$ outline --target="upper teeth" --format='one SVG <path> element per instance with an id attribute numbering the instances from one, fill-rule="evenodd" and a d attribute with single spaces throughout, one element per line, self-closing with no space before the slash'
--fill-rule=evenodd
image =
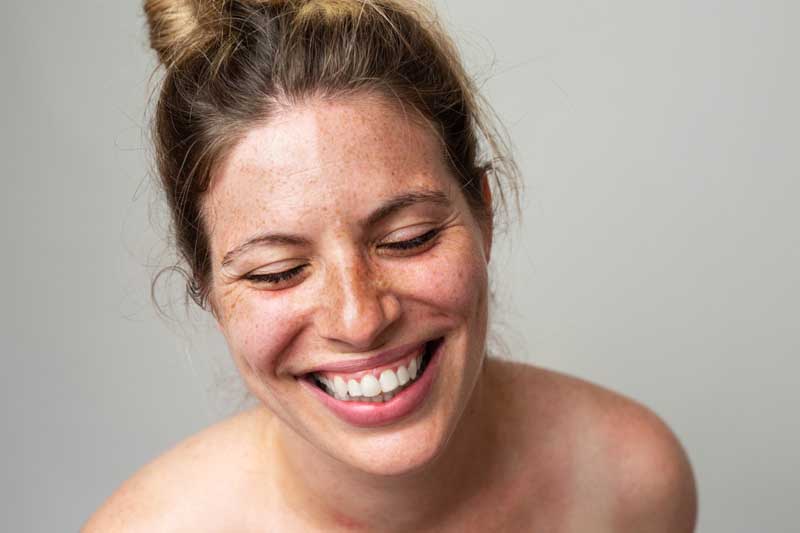
<path id="1" fill-rule="evenodd" d="M 357 399 L 364 401 L 385 401 L 391 398 L 397 391 L 416 379 L 423 355 L 421 355 L 409 361 L 408 366 L 401 365 L 394 369 L 383 370 L 377 377 L 372 374 L 365 374 L 359 381 L 353 378 L 347 379 L 341 376 L 328 377 L 317 375 L 317 379 L 324 385 L 329 393 L 340 400 Z"/>

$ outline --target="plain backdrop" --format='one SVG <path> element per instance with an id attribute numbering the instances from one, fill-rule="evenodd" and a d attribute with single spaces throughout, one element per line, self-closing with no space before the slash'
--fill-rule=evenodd
<path id="1" fill-rule="evenodd" d="M 497 293 L 496 330 L 513 357 L 589 379 L 640 400 L 662 416 L 685 445 L 696 472 L 700 499 L 699 532 L 797 532 L 796 511 L 800 496 L 800 437 L 798 379 L 800 372 L 800 145 L 799 3 L 788 1 L 630 0 L 497 2 L 450 0 L 436 3 L 485 92 L 510 131 L 527 186 L 522 219 L 499 244 L 492 263 Z M 161 319 L 150 302 L 150 277 L 171 258 L 164 250 L 165 215 L 149 176 L 146 107 L 155 86 L 149 77 L 156 62 L 149 50 L 139 2 L 7 2 L 0 17 L 2 134 L 2 338 L 3 472 L 0 527 L 3 531 L 74 531 L 125 478 L 166 448 L 237 409 L 242 392 L 221 340 L 202 313 L 183 313 L 177 278 L 164 280 L 171 319 Z"/>

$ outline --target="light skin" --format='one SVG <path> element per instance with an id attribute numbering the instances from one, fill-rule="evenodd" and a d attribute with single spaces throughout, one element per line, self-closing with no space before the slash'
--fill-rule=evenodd
<path id="1" fill-rule="evenodd" d="M 204 215 L 210 237 L 212 280 L 209 296 L 215 317 L 243 379 L 261 405 L 190 438 L 131 478 L 88 523 L 83 531 L 459 531 L 692 532 L 697 504 L 691 470 L 677 439 L 655 415 L 630 400 L 574 378 L 485 356 L 491 228 L 471 212 L 432 129 L 380 96 L 363 94 L 345 98 L 313 99 L 287 109 L 245 135 L 219 168 L 204 202 Z M 381 427 L 357 428 L 338 419 L 297 381 L 316 364 L 358 359 L 399 345 L 444 338 L 439 374 L 423 406 L 407 417 Z"/>
<path id="2" fill-rule="evenodd" d="M 275 470 L 288 505 L 313 498 L 321 504 L 313 525 L 331 523 L 330 510 L 337 509 L 337 516 L 396 527 L 416 525 L 444 507 L 435 479 L 466 468 L 476 443 L 487 413 L 479 411 L 487 313 L 487 268 L 490 232 L 478 223 L 443 157 L 441 145 L 431 128 L 401 118 L 397 109 L 377 97 L 345 100 L 319 100 L 285 111 L 267 127 L 253 129 L 233 150 L 208 193 L 205 216 L 211 230 L 211 254 L 214 267 L 211 300 L 218 322 L 247 386 L 275 414 Z M 380 428 L 357 428 L 340 420 L 299 385 L 296 379 L 320 363 L 352 360 L 410 343 L 417 343 L 444 337 L 442 368 L 427 403 L 407 419 Z M 451 439 L 459 425 L 470 430 L 457 439 Z"/>

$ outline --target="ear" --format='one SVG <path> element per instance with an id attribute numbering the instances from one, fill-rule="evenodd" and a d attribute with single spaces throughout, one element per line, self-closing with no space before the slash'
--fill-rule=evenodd
<path id="1" fill-rule="evenodd" d="M 484 204 L 486 207 L 486 218 L 481 222 L 484 244 L 484 253 L 488 264 L 491 254 L 493 231 L 493 218 L 494 216 L 492 200 L 492 194 L 489 182 L 488 170 L 484 170 L 481 175 L 481 190 Z"/>

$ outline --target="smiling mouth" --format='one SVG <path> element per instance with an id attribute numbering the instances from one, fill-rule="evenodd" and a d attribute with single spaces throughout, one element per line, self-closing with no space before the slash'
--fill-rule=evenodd
<path id="1" fill-rule="evenodd" d="M 336 400 L 351 402 L 387 402 L 400 392 L 414 383 L 423 375 L 433 355 L 441 345 L 444 339 L 440 338 L 425 343 L 420 354 L 403 363 L 385 369 L 379 373 L 375 372 L 363 375 L 358 378 L 349 378 L 345 375 L 326 376 L 313 372 L 308 374 L 304 377 L 318 388 Z"/>

